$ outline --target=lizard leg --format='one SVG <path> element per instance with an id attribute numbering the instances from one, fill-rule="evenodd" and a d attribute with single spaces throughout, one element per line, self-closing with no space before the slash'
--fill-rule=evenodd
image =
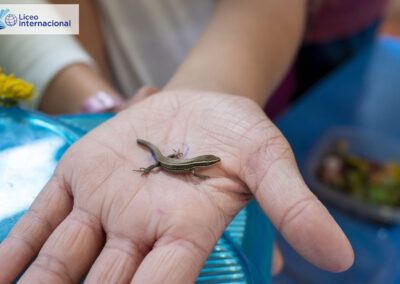
<path id="1" fill-rule="evenodd" d="M 183 154 L 180 150 L 177 151 L 173 149 L 174 153 L 168 156 L 170 158 L 174 158 L 178 159 L 182 158 Z"/>
<path id="2" fill-rule="evenodd" d="M 142 172 L 142 175 L 146 175 L 147 174 L 153 169 L 161 165 L 158 163 L 156 163 L 146 168 L 141 168 L 138 170 L 132 170 L 138 172 Z"/>
<path id="3" fill-rule="evenodd" d="M 193 175 L 202 179 L 206 179 L 211 177 L 203 175 L 202 175 L 196 172 L 195 169 L 191 169 L 193 170 L 191 171 Z"/>

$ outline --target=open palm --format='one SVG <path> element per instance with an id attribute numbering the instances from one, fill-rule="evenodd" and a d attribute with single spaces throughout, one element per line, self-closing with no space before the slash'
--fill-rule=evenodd
<path id="1" fill-rule="evenodd" d="M 299 174 L 290 147 L 283 136 L 257 105 L 246 99 L 228 94 L 188 92 L 161 92 L 130 107 L 91 132 L 72 146 L 61 159 L 52 178 L 39 195 L 30 209 L 15 226 L 0 247 L 0 283 L 12 282 L 34 258 L 32 263 L 20 279 L 20 283 L 77 283 L 87 273 L 86 283 L 189 283 L 194 282 L 213 247 L 230 221 L 254 196 L 274 225 L 297 251 L 316 265 L 332 271 L 346 270 L 353 262 L 353 254 L 349 243 L 327 211 L 308 189 Z M 216 165 L 198 172 L 212 177 L 206 180 L 187 174 L 173 174 L 157 169 L 144 176 L 131 170 L 149 166 L 154 162 L 148 150 L 136 144 L 136 138 L 145 139 L 158 146 L 166 156 L 183 143 L 188 148 L 188 158 L 206 154 L 218 155 L 222 161 Z"/>

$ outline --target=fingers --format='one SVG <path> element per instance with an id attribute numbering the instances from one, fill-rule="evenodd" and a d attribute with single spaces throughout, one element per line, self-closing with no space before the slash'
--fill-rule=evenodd
<path id="1" fill-rule="evenodd" d="M 147 252 L 147 248 L 144 248 L 127 238 L 120 236 L 115 236 L 111 235 L 107 241 L 106 244 L 101 253 L 92 267 L 86 279 L 85 283 L 91 283 L 95 284 L 100 283 L 129 283 L 133 276 L 137 268 Z"/>
<path id="2" fill-rule="evenodd" d="M 271 221 L 291 245 L 295 249 L 304 257 L 315 265 L 327 270 L 337 272 L 346 270 L 352 265 L 354 258 L 351 246 L 344 234 L 326 209 L 310 191 L 304 182 L 299 172 L 289 145 L 277 129 L 271 139 L 262 142 L 253 149 L 258 149 L 256 153 L 252 153 L 247 157 L 245 169 L 242 173 L 242 178 L 250 188 L 258 202 Z"/>
<path id="3" fill-rule="evenodd" d="M 160 89 L 157 87 L 149 85 L 148 85 L 141 87 L 135 94 L 132 98 L 131 98 L 124 104 L 123 109 L 127 108 L 154 94 L 160 92 Z"/>
<path id="4" fill-rule="evenodd" d="M 57 228 L 49 238 L 40 251 L 39 255 L 22 276 L 19 283 L 78 283 L 80 279 L 84 276 L 100 251 L 103 244 L 104 236 L 98 219 L 91 215 L 75 208 L 71 213 Z"/>
<path id="5" fill-rule="evenodd" d="M 157 87 L 149 85 L 147 85 L 142 87 L 136 92 L 135 96 L 141 99 L 142 99 L 148 96 L 155 94 L 155 93 L 160 92 L 160 89 Z"/>
<path id="6" fill-rule="evenodd" d="M 52 177 L 48 183 L 35 200 L 30 209 L 26 212 L 12 229 L 7 237 L 0 245 L 0 283 L 11 283 L 24 269 L 37 254 L 45 241 L 57 226 L 68 214 L 71 210 L 72 204 L 72 199 L 65 188 L 64 183 L 55 177 Z"/>
<path id="7" fill-rule="evenodd" d="M 181 240 L 170 241 L 166 241 L 161 240 L 145 258 L 139 267 L 131 283 L 135 284 L 148 283 L 158 284 L 159 283 L 167 284 L 184 283 L 194 283 L 202 268 L 212 248 L 209 251 L 192 242 L 180 239 Z"/>
<path id="8" fill-rule="evenodd" d="M 279 274 L 281 271 L 283 267 L 283 258 L 281 253 L 276 243 L 274 243 L 273 249 L 272 262 L 272 266 L 271 273 L 273 276 Z"/>

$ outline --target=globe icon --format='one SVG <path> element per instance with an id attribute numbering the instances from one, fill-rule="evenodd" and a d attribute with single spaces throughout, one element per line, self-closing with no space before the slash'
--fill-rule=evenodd
<path id="1" fill-rule="evenodd" d="M 15 26 L 17 22 L 17 18 L 16 15 L 12 14 L 8 14 L 5 18 L 5 20 L 4 20 L 7 25 L 10 26 Z"/>

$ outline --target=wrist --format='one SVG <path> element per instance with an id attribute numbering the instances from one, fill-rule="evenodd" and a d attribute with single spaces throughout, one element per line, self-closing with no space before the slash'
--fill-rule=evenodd
<path id="1" fill-rule="evenodd" d="M 121 98 L 117 96 L 113 96 L 105 92 L 101 91 L 100 91 L 85 100 L 78 112 L 81 113 L 98 113 L 111 111 L 115 111 L 119 108 L 124 104 L 124 100 Z"/>
<path id="2" fill-rule="evenodd" d="M 87 101 L 98 101 L 98 106 L 102 100 L 103 102 L 102 111 L 109 110 L 105 107 L 113 103 L 118 104 L 123 100 L 113 88 L 102 78 L 88 66 L 84 64 L 79 63 L 70 65 L 65 68 L 56 75 L 50 83 L 45 92 L 40 103 L 39 108 L 40 110 L 51 114 L 72 113 L 82 112 L 88 105 Z M 107 96 L 101 95 L 97 95 L 102 92 Z M 91 107 L 92 111 L 95 111 L 95 107 Z M 89 105 L 94 105 L 94 103 L 89 103 Z M 89 99 L 97 96 L 97 98 L 91 99 Z M 101 110 L 97 108 L 98 112 Z M 109 97 L 108 99 L 104 97 Z"/>

